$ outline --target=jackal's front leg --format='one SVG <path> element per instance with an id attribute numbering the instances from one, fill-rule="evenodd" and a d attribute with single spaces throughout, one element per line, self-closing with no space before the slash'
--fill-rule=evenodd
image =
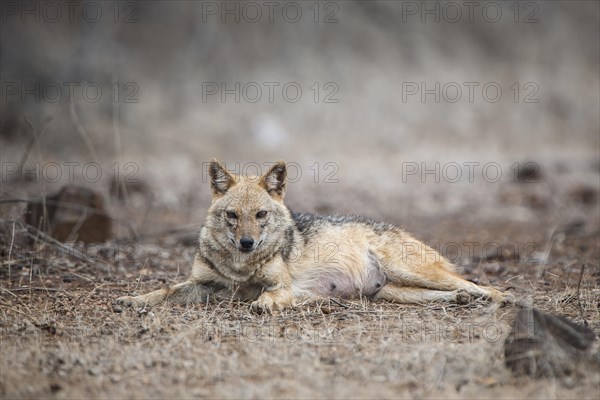
<path id="1" fill-rule="evenodd" d="M 181 304 L 188 304 L 202 302 L 206 301 L 211 294 L 221 289 L 218 284 L 220 277 L 197 255 L 194 261 L 191 278 L 185 282 L 161 289 L 142 295 L 133 297 L 129 296 L 120 297 L 116 300 L 118 304 L 135 307 L 152 306 L 165 301 Z"/>
<path id="2" fill-rule="evenodd" d="M 280 310 L 295 306 L 295 299 L 291 287 L 291 277 L 286 265 L 280 257 L 276 257 L 276 259 L 265 265 L 257 275 L 257 279 L 264 287 L 264 292 L 251 305 L 252 309 L 259 312 L 271 312 L 275 310 Z"/>
<path id="3" fill-rule="evenodd" d="M 212 292 L 211 288 L 189 279 L 188 281 L 165 288 L 161 289 L 142 295 L 133 297 L 129 296 L 120 297 L 116 300 L 118 304 L 138 308 L 148 306 L 153 306 L 162 302 L 167 301 L 179 304 L 190 304 L 205 301 Z"/>

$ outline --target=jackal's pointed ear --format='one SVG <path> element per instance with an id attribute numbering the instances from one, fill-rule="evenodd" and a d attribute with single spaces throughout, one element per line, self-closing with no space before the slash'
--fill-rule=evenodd
<path id="1" fill-rule="evenodd" d="M 285 194 L 286 184 L 287 170 L 286 165 L 284 161 L 277 161 L 269 170 L 269 171 L 260 178 L 259 185 L 266 189 L 272 197 L 282 200 Z"/>
<path id="2" fill-rule="evenodd" d="M 219 197 L 224 195 L 236 182 L 236 180 L 234 176 L 228 172 L 226 168 L 220 162 L 215 159 L 213 159 L 209 165 L 209 173 L 211 180 L 211 186 L 213 197 Z"/>

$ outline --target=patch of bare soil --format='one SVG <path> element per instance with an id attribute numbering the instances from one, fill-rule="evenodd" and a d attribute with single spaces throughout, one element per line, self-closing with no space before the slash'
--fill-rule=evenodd
<path id="1" fill-rule="evenodd" d="M 517 311 L 515 306 L 500 306 L 477 299 L 468 304 L 405 305 L 339 300 L 307 304 L 271 316 L 251 314 L 248 303 L 229 301 L 194 305 L 188 307 L 163 305 L 150 309 L 122 309 L 113 302 L 121 295 L 142 293 L 185 280 L 194 252 L 193 236 L 172 233 L 146 236 L 135 242 L 119 240 L 100 245 L 75 245 L 71 253 L 45 241 L 25 236 L 22 226 L 5 221 L 2 225 L 2 268 L 0 272 L 0 393 L 3 398 L 187 398 L 192 397 L 221 398 L 597 398 L 600 381 L 598 362 L 576 362 L 569 374 L 538 379 L 513 373 L 505 367 L 504 345 Z M 418 236 L 430 242 L 459 243 L 464 252 L 465 243 L 495 241 L 495 246 L 481 247 L 454 259 L 467 278 L 509 291 L 544 312 L 566 317 L 600 334 L 600 276 L 597 220 L 550 225 L 541 218 L 525 223 L 474 223 L 458 217 L 432 224 L 424 219 L 412 225 Z M 598 340 L 594 342 L 591 354 L 598 353 Z M 453 258 L 453 249 L 445 248 L 447 258 Z"/>

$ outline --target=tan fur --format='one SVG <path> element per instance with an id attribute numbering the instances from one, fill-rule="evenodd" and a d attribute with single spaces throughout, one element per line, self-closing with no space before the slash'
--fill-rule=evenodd
<path id="1" fill-rule="evenodd" d="M 212 297 L 252 300 L 252 308 L 261 311 L 269 311 L 291 307 L 299 300 L 311 300 L 333 297 L 349 298 L 367 296 L 374 300 L 379 299 L 401 303 L 421 303 L 437 301 L 463 301 L 466 294 L 498 301 L 507 300 L 508 296 L 494 288 L 479 286 L 460 277 L 449 262 L 438 253 L 396 226 L 356 217 L 321 217 L 291 213 L 283 203 L 286 185 L 286 168 L 284 162 L 277 163 L 262 177 L 235 176 L 229 173 L 222 164 L 214 159 L 209 168 L 213 198 L 205 223 L 200 232 L 200 246 L 196 255 L 189 280 L 183 283 L 136 297 L 125 296 L 117 299 L 119 303 L 136 306 L 153 305 L 166 300 L 181 303 L 205 302 Z"/>

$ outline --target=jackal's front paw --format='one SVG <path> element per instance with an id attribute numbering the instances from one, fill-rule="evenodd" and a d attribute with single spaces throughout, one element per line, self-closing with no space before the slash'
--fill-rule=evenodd
<path id="1" fill-rule="evenodd" d="M 255 312 L 259 313 L 266 312 L 271 313 L 276 310 L 282 310 L 286 308 L 293 307 L 295 304 L 294 299 L 291 295 L 287 293 L 265 292 L 255 301 L 251 303 L 251 309 Z"/>
<path id="2" fill-rule="evenodd" d="M 127 307 L 138 308 L 144 307 L 146 304 L 146 302 L 143 296 L 138 296 L 134 297 L 130 296 L 122 296 L 124 297 L 117 298 L 116 301 L 117 304 L 120 305 Z"/>
<path id="3" fill-rule="evenodd" d="M 260 314 L 265 313 L 269 313 L 269 314 L 273 312 L 274 304 L 274 300 L 270 297 L 262 297 L 257 300 L 252 302 L 250 307 L 252 311 L 257 313 Z"/>

